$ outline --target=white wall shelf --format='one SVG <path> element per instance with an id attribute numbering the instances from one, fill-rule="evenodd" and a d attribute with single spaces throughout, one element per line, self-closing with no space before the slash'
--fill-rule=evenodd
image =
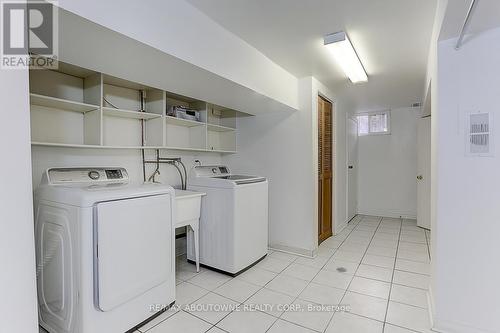
<path id="1" fill-rule="evenodd" d="M 85 113 L 91 111 L 99 109 L 99 106 L 90 104 L 73 101 L 65 99 L 31 93 L 30 96 L 30 104 L 55 109 L 60 109 L 70 111 Z"/>
<path id="2" fill-rule="evenodd" d="M 237 129 L 224 126 L 211 124 L 207 124 L 208 128 L 209 131 L 222 132 L 226 132 L 237 131 L 235 130 Z"/>
<path id="3" fill-rule="evenodd" d="M 164 147 L 164 149 L 168 150 L 183 151 L 200 152 L 206 152 L 209 150 L 205 149 L 188 148 L 170 147 Z"/>
<path id="4" fill-rule="evenodd" d="M 206 124 L 203 122 L 195 121 L 191 120 L 178 118 L 171 116 L 166 116 L 166 123 L 169 124 L 179 126 L 193 127 L 196 126 L 203 126 Z"/>
<path id="5" fill-rule="evenodd" d="M 206 151 L 212 152 L 224 154 L 234 154 L 238 152 L 236 151 L 220 150 L 208 150 Z"/>
<path id="6" fill-rule="evenodd" d="M 32 145 L 38 146 L 70 148 L 111 149 L 157 149 L 198 152 L 210 152 L 224 154 L 236 153 L 236 120 L 240 112 L 162 90 L 72 65 L 59 62 L 59 70 L 30 70 L 30 85 Z M 196 110 L 200 116 L 200 122 L 166 115 L 170 106 L 182 106 Z M 135 111 L 141 109 L 141 96 L 145 97 L 144 104 L 145 112 Z M 145 134 L 144 142 L 142 138 L 143 129 Z"/>
<path id="7" fill-rule="evenodd" d="M 153 113 L 144 112 L 119 109 L 108 107 L 102 107 L 103 115 L 107 116 L 116 117 L 126 118 L 139 119 L 143 119 L 147 120 L 150 119 L 159 118 L 162 116 L 161 115 Z"/>
<path id="8" fill-rule="evenodd" d="M 37 142 L 30 142 L 34 146 L 45 146 L 49 147 L 68 148 L 92 149 L 139 149 L 137 150 L 144 149 L 166 149 L 166 147 L 161 146 L 155 147 L 157 146 L 114 146 L 96 145 L 64 144 L 59 143 Z"/>
<path id="9" fill-rule="evenodd" d="M 41 146 L 59 148 L 66 148 L 89 149 L 122 149 L 145 150 L 149 149 L 172 150 L 179 151 L 202 152 L 212 152 L 224 154 L 231 154 L 238 153 L 235 151 L 211 150 L 205 149 L 185 148 L 162 146 L 112 146 L 98 145 L 76 144 L 55 143 L 49 142 L 44 142 L 32 141 L 31 144 L 33 146 Z"/>

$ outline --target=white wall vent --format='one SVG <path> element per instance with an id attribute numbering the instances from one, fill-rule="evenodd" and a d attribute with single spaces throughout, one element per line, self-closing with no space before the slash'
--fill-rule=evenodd
<path id="1" fill-rule="evenodd" d="M 478 156 L 491 156 L 492 148 L 491 150 L 492 134 L 491 117 L 490 113 L 469 113 L 468 118 L 466 144 L 466 151 L 467 155 Z"/>

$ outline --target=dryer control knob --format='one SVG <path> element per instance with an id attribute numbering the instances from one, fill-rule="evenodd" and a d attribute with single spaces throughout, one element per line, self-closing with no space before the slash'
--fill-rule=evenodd
<path id="1" fill-rule="evenodd" d="M 88 173 L 88 177 L 92 179 L 93 180 L 98 180 L 100 176 L 99 173 L 100 172 L 95 171 L 91 171 Z"/>

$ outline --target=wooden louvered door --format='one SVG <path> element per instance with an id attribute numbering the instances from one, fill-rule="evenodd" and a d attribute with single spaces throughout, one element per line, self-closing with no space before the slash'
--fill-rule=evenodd
<path id="1" fill-rule="evenodd" d="M 318 239 L 319 243 L 331 236 L 332 236 L 332 224 L 333 206 L 332 208 L 333 196 L 332 188 L 333 180 L 333 133 L 332 129 L 333 113 L 332 103 L 319 96 L 318 97 L 318 183 L 318 206 Z"/>

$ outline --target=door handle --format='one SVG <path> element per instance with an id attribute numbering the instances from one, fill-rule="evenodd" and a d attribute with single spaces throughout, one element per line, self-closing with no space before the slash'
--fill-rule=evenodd
<path id="1" fill-rule="evenodd" d="M 417 178 L 417 180 L 423 180 L 423 176 L 421 175 L 419 175 L 415 178 Z"/>

